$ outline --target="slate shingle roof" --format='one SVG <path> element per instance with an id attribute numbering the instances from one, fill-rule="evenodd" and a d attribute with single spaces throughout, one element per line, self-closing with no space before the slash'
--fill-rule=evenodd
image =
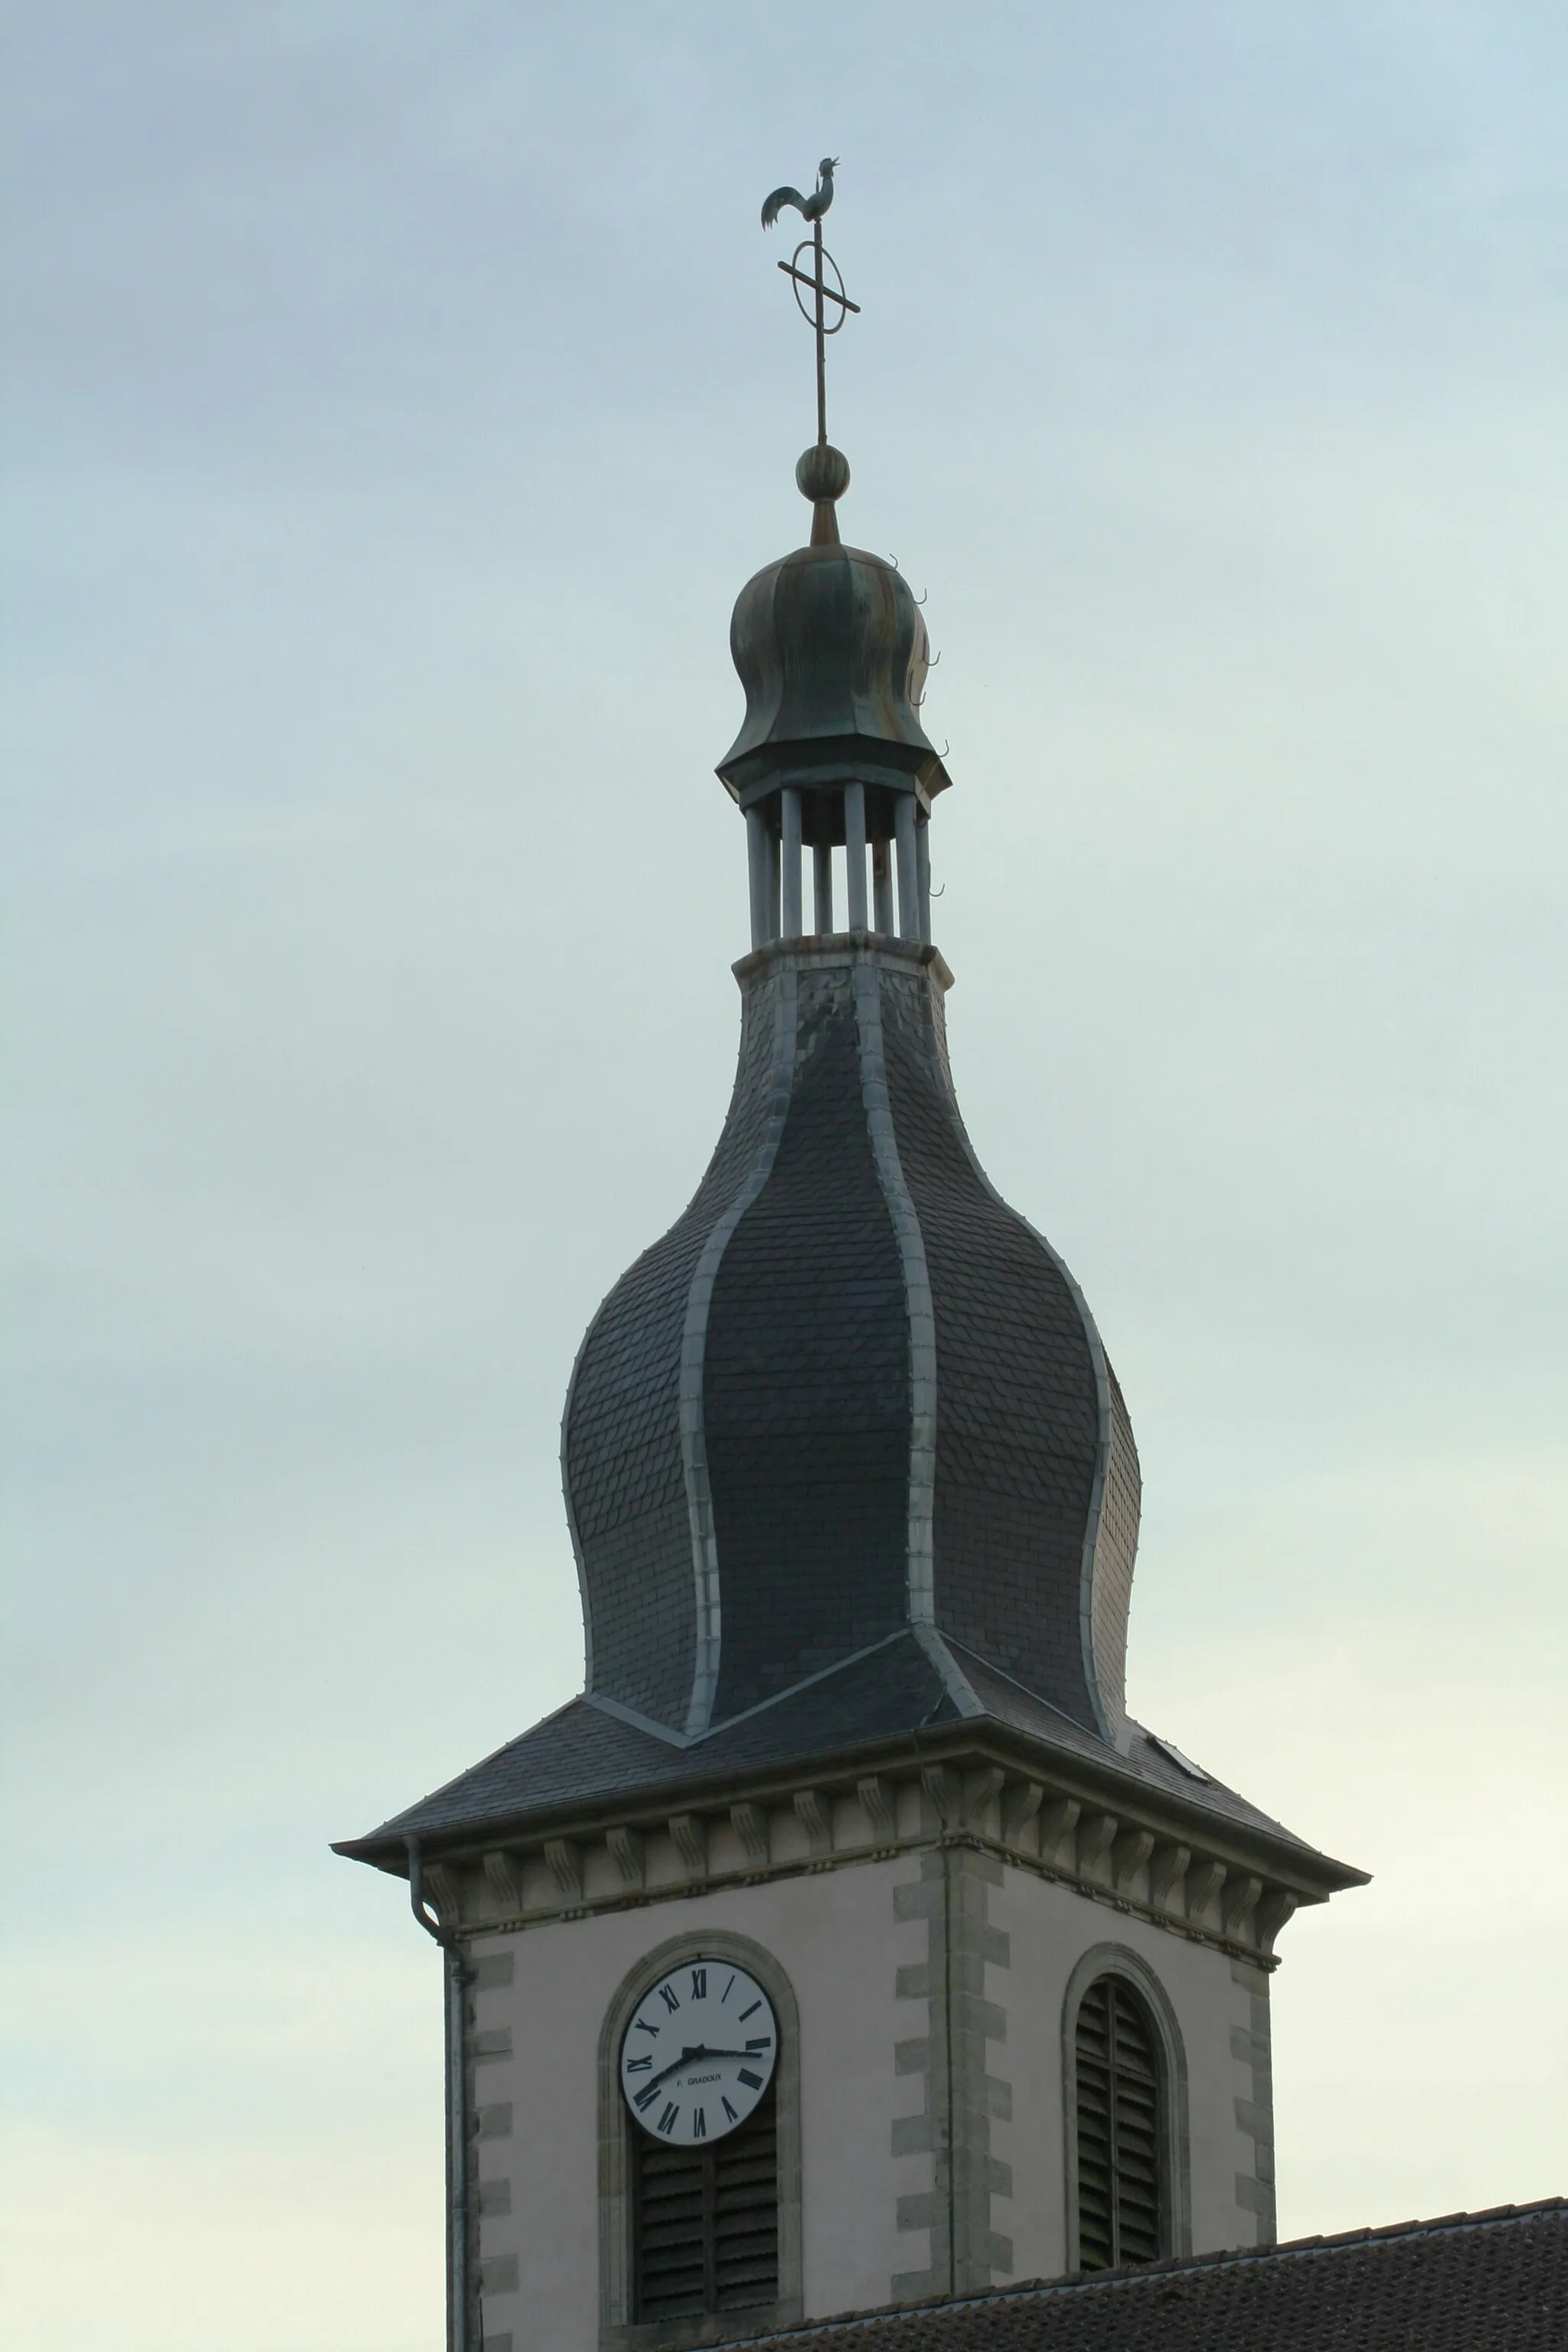
<path id="1" fill-rule="evenodd" d="M 898 2310 L 855 2315 L 725 2343 L 826 2352 L 1562 2352 L 1568 2344 L 1568 2200 L 1558 2198 L 1534 2205 L 1298 2241 L 1272 2249 L 1201 2256 Z"/>
<path id="2" fill-rule="evenodd" d="M 588 1632 L 587 1695 L 342 1853 L 400 1868 L 404 1840 L 515 1835 L 565 1815 L 679 1801 L 744 1773 L 800 1770 L 963 1718 L 1029 1744 L 1045 1770 L 1078 1762 L 1121 1799 L 1126 1782 L 1215 1836 L 1221 1822 L 1304 1859 L 1318 1894 L 1355 1880 L 1220 1783 L 1184 1772 L 1125 1715 L 1122 1669 L 1140 1505 L 1137 1455 L 1122 1398 L 1085 1303 L 1055 1251 L 990 1186 L 964 1132 L 949 1075 L 942 1007 L 946 971 L 930 947 L 861 932 L 777 943 L 742 961 L 742 1038 L 734 1094 L 713 1160 L 685 1213 L 611 1290 L 584 1340 L 566 1403 L 562 1457 Z"/>
<path id="3" fill-rule="evenodd" d="M 1088 1307 L 1055 1251 L 990 1186 L 965 1135 L 947 1069 L 941 962 L 931 948 L 860 931 L 776 944 L 742 961 L 742 1041 L 733 1097 L 713 1160 L 686 1213 L 612 1289 L 585 1336 L 567 1400 L 562 1455 L 588 1630 L 588 1694 L 342 1853 L 401 1868 L 405 1840 L 502 1839 L 613 1806 L 658 1808 L 759 1771 L 800 1772 L 962 1719 L 1026 1744 L 1042 1771 L 1083 1767 L 1109 1804 L 1158 1797 L 1175 1836 L 1239 1832 L 1302 1864 L 1314 1896 L 1357 1880 L 1220 1783 L 1185 1772 L 1125 1714 L 1122 1671 L 1141 1496 L 1131 1423 Z"/>
<path id="4" fill-rule="evenodd" d="M 813 1758 L 898 1733 L 937 1710 L 954 1716 L 935 1671 L 911 1637 L 906 1636 L 689 1748 L 677 1747 L 580 1697 L 364 1838 L 337 1849 L 366 1855 L 381 1842 L 400 1847 L 404 1836 L 450 1837 L 546 1814 L 556 1807 L 589 1811 L 600 1804 L 657 1803 L 674 1792 L 730 1782 L 742 1772 Z"/>
<path id="5" fill-rule="evenodd" d="M 989 1657 L 1105 1742 L 1121 1729 L 1126 1620 L 1138 1527 L 1139 1479 L 1131 1424 L 1084 1300 L 1054 1250 L 994 1192 L 966 1137 L 949 1076 L 942 1007 L 945 971 L 929 946 L 859 932 L 776 944 L 742 961 L 742 1032 L 735 1089 L 714 1158 L 688 1210 L 613 1287 L 585 1336 L 567 1402 L 562 1458 L 590 1630 L 590 1688 L 681 1732 L 738 1717 L 922 1615 Z"/>

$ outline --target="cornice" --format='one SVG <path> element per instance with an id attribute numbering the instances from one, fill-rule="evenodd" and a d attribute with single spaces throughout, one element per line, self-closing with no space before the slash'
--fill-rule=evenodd
<path id="1" fill-rule="evenodd" d="M 991 1853 L 1005 1862 L 1178 1936 L 1269 1969 L 1278 1934 L 1299 1905 L 1318 1903 L 1366 1876 L 1294 1842 L 1219 1816 L 1120 1769 L 1042 1754 L 996 1725 L 948 1725 L 799 1765 L 686 1789 L 668 1783 L 645 1799 L 541 1814 L 422 1841 L 423 1881 L 445 1924 L 469 1937 L 520 1930 L 960 1844 Z M 397 1874 L 407 1867 L 389 1839 L 344 1849 Z"/>
<path id="2" fill-rule="evenodd" d="M 773 941 L 749 951 L 731 967 L 741 986 L 779 970 L 808 971 L 861 964 L 914 974 L 930 972 L 944 994 L 955 984 L 952 972 L 940 950 L 931 944 L 869 930 L 855 929 Z"/>

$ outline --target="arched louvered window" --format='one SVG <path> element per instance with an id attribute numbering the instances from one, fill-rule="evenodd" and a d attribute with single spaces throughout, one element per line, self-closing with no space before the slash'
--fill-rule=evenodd
<path id="1" fill-rule="evenodd" d="M 1165 2251 L 1163 2216 L 1169 2200 L 1163 2178 L 1163 2095 L 1158 2040 L 1145 2004 L 1124 1978 L 1106 1973 L 1087 1987 L 1076 2017 L 1076 2052 L 1079 2261 L 1082 2270 L 1097 2270 L 1155 2260 Z"/>
<path id="2" fill-rule="evenodd" d="M 633 2223 L 634 2307 L 637 2321 L 650 2321 L 737 2311 L 775 2303 L 780 2292 L 778 2126 L 775 2083 L 746 2124 L 710 2147 L 685 2148 L 669 2146 L 646 2132 L 634 2131 Z"/>

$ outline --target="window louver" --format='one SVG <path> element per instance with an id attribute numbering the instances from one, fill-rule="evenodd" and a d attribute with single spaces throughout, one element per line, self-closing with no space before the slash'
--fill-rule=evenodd
<path id="1" fill-rule="evenodd" d="M 1079 2264 L 1086 2271 L 1155 2260 L 1162 2251 L 1160 2082 L 1154 2036 L 1142 2002 L 1121 1979 L 1107 1975 L 1089 1987 L 1079 2011 L 1076 2038 Z"/>
<path id="2" fill-rule="evenodd" d="M 636 2303 L 638 2319 L 648 2320 L 735 2310 L 775 2302 L 779 2292 L 777 2144 L 774 2098 L 771 2093 L 746 2125 L 710 2148 L 670 2148 L 640 2130 L 636 2130 L 634 2200 Z"/>

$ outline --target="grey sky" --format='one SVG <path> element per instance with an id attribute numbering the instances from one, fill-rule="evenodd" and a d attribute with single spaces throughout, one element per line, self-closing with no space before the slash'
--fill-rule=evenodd
<path id="1" fill-rule="evenodd" d="M 326 1853 L 571 1695 L 581 1647 L 554 1449 L 571 1356 L 602 1291 L 683 1204 L 719 1129 L 731 1070 L 745 900 L 741 829 L 711 771 L 738 719 L 726 622 L 742 580 L 805 531 L 791 469 L 811 430 L 810 352 L 756 220 L 767 187 L 842 157 L 830 241 L 864 310 L 833 355 L 829 427 L 854 467 L 845 534 L 900 560 L 942 651 L 926 712 L 956 780 L 932 835 L 957 1081 L 981 1156 L 1083 1281 L 1128 1391 L 1147 1479 L 1130 1682 L 1137 1711 L 1376 1883 L 1289 1928 L 1278 1994 L 1281 2225 L 1295 2232 L 1535 2196 L 1564 2185 L 1563 2004 L 1534 1975 L 1562 1939 L 1568 1480 L 1563 1448 L 1568 292 L 1567 25 L 1544 5 L 742 5 L 55 3 L 11 24 L 6 690 L 11 1141 L 9 2183 L 19 2215 L 8 2338 L 25 2352 L 408 2352 L 438 2326 L 439 2021 L 436 1965 L 392 1886 Z"/>

